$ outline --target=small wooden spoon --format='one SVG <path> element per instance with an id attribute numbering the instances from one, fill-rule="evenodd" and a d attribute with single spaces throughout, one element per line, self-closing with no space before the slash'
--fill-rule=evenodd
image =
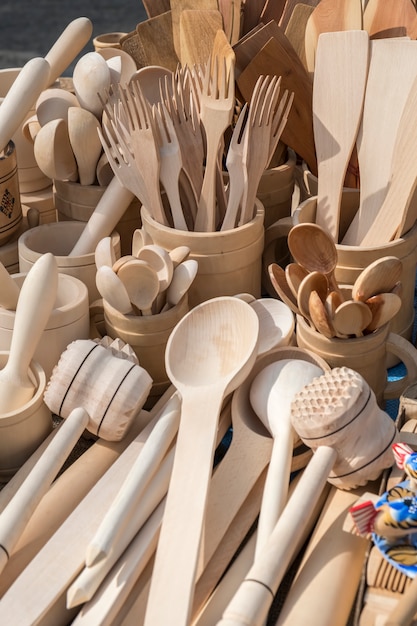
<path id="1" fill-rule="evenodd" d="M 70 107 L 68 110 L 68 128 L 69 140 L 77 162 L 79 181 L 81 185 L 93 185 L 96 179 L 96 169 L 99 158 L 102 152 L 102 145 L 97 130 L 100 126 L 98 119 L 92 112 L 80 107 Z"/>
<path id="2" fill-rule="evenodd" d="M 298 296 L 298 290 L 301 283 L 308 273 L 306 269 L 297 263 L 288 263 L 285 268 L 285 273 L 288 284 L 295 298 L 299 297 Z"/>
<path id="3" fill-rule="evenodd" d="M 173 262 L 167 250 L 161 246 L 153 244 L 149 244 L 142 247 L 137 254 L 138 259 L 145 262 L 156 272 L 159 283 L 159 291 L 165 291 L 171 282 L 173 275 Z"/>
<path id="4" fill-rule="evenodd" d="M 191 251 L 188 246 L 182 245 L 184 246 L 178 246 L 169 251 L 169 255 L 172 261 L 174 269 L 181 263 L 186 260 L 189 256 Z"/>
<path id="5" fill-rule="evenodd" d="M 36 115 L 40 125 L 43 126 L 50 121 L 57 118 L 67 120 L 68 109 L 71 107 L 80 107 L 79 103 L 76 97 L 72 92 L 59 88 L 48 88 L 41 93 L 37 100 L 35 105 Z"/>
<path id="6" fill-rule="evenodd" d="M 357 337 L 362 336 L 364 330 L 368 327 L 372 320 L 372 314 L 370 308 L 363 302 L 355 300 L 350 300 L 342 303 L 336 310 L 333 319 L 333 325 L 338 335 L 353 335 Z"/>
<path id="7" fill-rule="evenodd" d="M 125 286 L 131 303 L 139 309 L 143 315 L 148 315 L 152 314 L 152 305 L 160 290 L 160 283 L 157 272 L 146 261 L 138 259 L 133 259 L 123 264 L 118 271 L 118 276 Z"/>
<path id="8" fill-rule="evenodd" d="M 166 291 L 166 302 L 161 312 L 165 311 L 179 303 L 182 298 L 188 290 L 196 277 L 198 269 L 198 262 L 193 259 L 189 259 L 178 264 L 173 273 L 172 279 Z"/>
<path id="9" fill-rule="evenodd" d="M 39 168 L 46 176 L 52 179 L 74 181 L 78 181 L 78 169 L 74 154 L 69 140 L 68 127 L 66 121 L 62 119 L 55 119 L 42 126 L 36 136 L 34 143 L 34 155 Z"/>
<path id="10" fill-rule="evenodd" d="M 372 316 L 371 322 L 366 328 L 367 331 L 373 331 L 390 321 L 397 313 L 401 307 L 402 299 L 396 294 L 391 292 L 389 293 L 381 293 L 371 297 L 365 301 L 366 305 L 370 308 Z"/>
<path id="11" fill-rule="evenodd" d="M 138 228 L 133 232 L 132 239 L 132 255 L 136 257 L 143 246 L 153 244 L 152 240 L 149 234 L 142 228 Z"/>
<path id="12" fill-rule="evenodd" d="M 285 270 L 275 263 L 273 263 L 268 266 L 268 272 L 272 285 L 280 299 L 289 306 L 292 311 L 296 314 L 300 313 L 297 302 L 288 284 L 286 277 Z"/>
<path id="13" fill-rule="evenodd" d="M 79 59 L 74 68 L 73 73 L 73 80 L 74 90 L 81 107 L 93 113 L 100 120 L 103 110 L 103 106 L 98 94 L 103 94 L 107 92 L 110 86 L 111 80 L 111 75 L 110 70 L 104 58 L 98 52 L 88 52 Z"/>
<path id="14" fill-rule="evenodd" d="M 289 359 L 281 359 L 261 370 L 252 383 L 250 391 L 250 401 L 252 406 L 259 418 L 271 434 L 274 440 L 270 463 L 264 490 L 258 526 L 258 533 L 256 547 L 256 554 L 260 553 L 271 533 L 285 505 L 287 499 L 291 468 L 291 461 L 294 439 L 296 434 L 291 423 L 291 403 L 295 394 L 314 378 L 323 374 L 322 369 L 316 365 L 305 360 Z"/>
<path id="15" fill-rule="evenodd" d="M 328 282 L 324 273 L 313 271 L 306 275 L 304 279 L 301 282 L 298 291 L 298 295 L 297 299 L 299 311 L 307 320 L 311 321 L 309 307 L 310 295 L 312 291 L 316 291 L 318 294 L 322 302 L 326 299 L 328 292 Z"/>
<path id="16" fill-rule="evenodd" d="M 96 247 L 95 252 L 95 263 L 98 270 L 102 266 L 108 266 L 112 269 L 115 262 L 116 262 L 116 258 L 115 251 L 113 246 L 111 237 L 103 237 L 99 242 Z"/>
<path id="17" fill-rule="evenodd" d="M 175 456 L 152 577 L 144 625 L 165 626 L 169 623 L 188 624 L 192 605 L 195 579 L 203 530 L 209 484 L 212 471 L 218 421 L 224 398 L 241 384 L 252 369 L 256 359 L 259 327 L 258 317 L 250 305 L 237 298 L 225 296 L 211 299 L 196 306 L 180 320 L 169 337 L 166 349 L 166 368 L 170 379 L 181 394 L 182 406 Z M 173 578 L 172 573 L 178 566 L 181 562 L 181 571 Z M 161 592 L 165 601 L 161 603 Z M 189 470 L 197 467 L 198 471 Z"/>
<path id="18" fill-rule="evenodd" d="M 324 335 L 326 337 L 330 338 L 335 336 L 336 332 L 333 325 L 333 316 L 330 316 L 322 299 L 316 290 L 312 290 L 309 297 L 309 303 L 308 303 L 310 318 L 317 331 Z"/>
<path id="19" fill-rule="evenodd" d="M 352 298 L 355 300 L 365 301 L 372 296 L 381 293 L 390 292 L 401 277 L 402 273 L 402 263 L 400 259 L 394 256 L 387 256 L 376 260 L 366 267 L 362 271 L 356 279 L 352 288 Z"/>
<path id="20" fill-rule="evenodd" d="M 17 304 L 13 331 L 7 363 L 0 372 L 0 414 L 15 411 L 31 400 L 35 391 L 35 386 L 29 375 L 29 366 L 39 341 L 53 308 L 56 298 L 58 283 L 58 272 L 56 258 L 52 253 L 46 253 L 39 257 L 28 273 L 21 288 Z"/>
<path id="21" fill-rule="evenodd" d="M 335 244 L 328 232 L 318 225 L 311 223 L 301 223 L 292 227 L 288 235 L 287 241 L 289 249 L 293 258 L 309 272 L 316 271 L 321 272 L 326 275 L 329 283 L 329 288 L 334 291 L 340 292 L 339 288 L 334 277 L 334 271 L 336 267 L 338 258 L 337 251 Z"/>
<path id="22" fill-rule="evenodd" d="M 6 309 L 11 310 L 16 310 L 20 289 L 15 281 L 2 263 L 0 261 L 0 282 L 1 286 L 0 297 L 0 306 Z"/>
<path id="23" fill-rule="evenodd" d="M 124 315 L 134 313 L 129 295 L 124 284 L 115 272 L 105 264 L 97 269 L 96 276 L 96 285 L 99 292 L 103 298 L 105 300 L 114 308 Z"/>

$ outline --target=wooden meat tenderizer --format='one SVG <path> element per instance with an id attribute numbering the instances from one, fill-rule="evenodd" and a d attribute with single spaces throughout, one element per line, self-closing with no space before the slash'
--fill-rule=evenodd
<path id="1" fill-rule="evenodd" d="M 294 396 L 291 409 L 291 419 L 294 428 L 304 443 L 314 450 L 313 456 L 265 545 L 223 614 L 218 626 L 246 625 L 257 626 L 264 624 L 274 597 L 292 558 L 295 545 L 326 482 L 345 489 L 350 489 L 363 485 L 368 481 L 377 479 L 383 470 L 393 464 L 391 445 L 397 438 L 398 432 L 394 423 L 388 415 L 378 407 L 374 393 L 360 374 L 346 367 L 339 367 L 332 370 L 315 379 Z"/>
<path id="2" fill-rule="evenodd" d="M 82 406 L 90 416 L 86 429 L 103 439 L 111 441 L 119 441 L 129 429 L 134 419 L 143 406 L 149 394 L 153 381 L 147 371 L 139 365 L 137 358 L 131 347 L 119 339 L 114 340 L 106 336 L 99 340 L 74 340 L 62 354 L 52 373 L 44 395 L 45 403 L 52 412 L 65 419 L 75 407 Z"/>

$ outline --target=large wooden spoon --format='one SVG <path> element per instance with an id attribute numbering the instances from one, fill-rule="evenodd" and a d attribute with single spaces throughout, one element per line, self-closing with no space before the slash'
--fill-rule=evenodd
<path id="1" fill-rule="evenodd" d="M 323 373 L 321 368 L 314 364 L 304 360 L 290 359 L 283 359 L 275 362 L 261 370 L 252 383 L 250 393 L 250 402 L 256 413 L 273 437 L 274 441 L 267 477 L 264 489 L 258 527 L 258 532 L 256 546 L 256 554 L 260 553 L 272 531 L 286 503 L 290 478 L 292 452 L 295 434 L 291 422 L 291 403 L 295 394 L 315 377 Z"/>
<path id="2" fill-rule="evenodd" d="M 361 117 L 368 69 L 369 39 L 367 32 L 361 29 L 321 34 L 318 41 L 313 87 L 313 124 L 318 166 L 318 182 L 316 223 L 327 230 L 335 242 L 339 241 L 340 208 L 343 185 L 349 161 L 355 144 Z"/>
<path id="3" fill-rule="evenodd" d="M 402 274 L 402 262 L 398 257 L 392 256 L 387 256 L 377 259 L 366 267 L 362 271 L 356 279 L 352 288 L 352 298 L 355 300 L 365 301 L 372 296 L 381 293 L 390 292 L 400 279 Z"/>
<path id="4" fill-rule="evenodd" d="M 44 58 L 36 57 L 28 61 L 21 70 L 6 95 L 1 104 L 0 111 L 0 153 L 6 146 L 24 120 L 28 112 L 34 105 L 41 92 L 46 86 L 48 80 L 50 69 L 48 62 Z"/>
<path id="5" fill-rule="evenodd" d="M 168 375 L 182 396 L 182 409 L 174 462 L 161 531 L 155 561 L 145 619 L 145 625 L 164 626 L 169 623 L 188 624 L 192 606 L 193 592 L 210 478 L 212 472 L 214 449 L 219 415 L 225 395 L 242 383 L 253 366 L 257 352 L 259 321 L 251 306 L 237 298 L 224 296 L 209 300 L 193 308 L 177 325 L 168 339 L 166 350 L 166 367 Z"/>
<path id="6" fill-rule="evenodd" d="M 29 366 L 43 331 L 49 318 L 55 302 L 58 284 L 58 272 L 56 258 L 52 253 L 47 253 L 38 258 L 28 273 L 21 288 L 16 309 L 13 331 L 8 359 L 5 366 L 0 372 L 0 414 L 6 413 L 17 410 L 31 399 L 35 391 L 35 386 L 29 375 Z"/>
<path id="7" fill-rule="evenodd" d="M 307 223 L 301 223 L 292 227 L 288 235 L 287 241 L 290 252 L 296 262 L 305 268 L 309 272 L 317 271 L 326 275 L 329 283 L 329 289 L 340 292 L 339 288 L 334 277 L 334 273 L 337 263 L 338 256 L 335 244 L 328 232 L 317 224 Z"/>
<path id="8" fill-rule="evenodd" d="M 59 180 L 78 181 L 78 172 L 77 163 L 69 140 L 68 127 L 67 122 L 63 119 L 53 119 L 40 128 L 35 138 L 34 145 L 34 155 L 39 168 L 48 178 L 55 180 Z"/>

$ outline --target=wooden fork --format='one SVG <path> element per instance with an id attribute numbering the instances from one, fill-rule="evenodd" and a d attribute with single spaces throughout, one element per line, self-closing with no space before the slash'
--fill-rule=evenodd
<path id="1" fill-rule="evenodd" d="M 243 158 L 247 168 L 247 184 L 245 188 L 239 225 L 243 225 L 252 219 L 257 191 L 261 177 L 270 160 L 285 126 L 292 103 L 293 94 L 290 98 L 286 89 L 278 105 L 280 90 L 281 77 L 268 75 L 259 77 L 256 83 L 251 100 L 248 123 L 248 138 L 245 143 Z"/>
<path id="2" fill-rule="evenodd" d="M 234 92 L 234 63 L 230 63 L 230 69 L 228 73 L 225 57 L 220 60 L 215 56 L 212 62 L 211 56 L 206 65 L 200 104 L 200 119 L 205 132 L 206 142 L 206 164 L 195 226 L 195 231 L 206 231 L 213 232 L 216 228 L 216 174 L 218 165 L 219 149 L 222 143 L 224 133 L 231 122 L 235 103 Z M 209 70 L 213 66 L 213 73 Z"/>
<path id="3" fill-rule="evenodd" d="M 238 217 L 244 190 L 247 184 L 247 169 L 243 159 L 244 151 L 244 143 L 247 139 L 247 125 L 248 105 L 246 102 L 240 113 L 232 134 L 227 152 L 226 161 L 226 165 L 229 176 L 229 180 L 228 199 L 226 213 L 220 230 L 227 230 L 235 227 Z"/>

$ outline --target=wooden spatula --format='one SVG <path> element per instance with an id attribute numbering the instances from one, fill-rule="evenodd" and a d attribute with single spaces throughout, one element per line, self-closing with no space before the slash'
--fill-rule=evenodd
<path id="1" fill-rule="evenodd" d="M 386 196 L 390 176 L 393 150 L 397 135 L 399 123 L 410 88 L 417 73 L 417 46 L 415 41 L 388 38 L 370 41 L 370 59 L 362 120 L 358 131 L 357 146 L 361 180 L 360 185 L 360 203 L 359 208 L 341 243 L 348 245 L 359 245 L 362 239 L 373 226 L 373 222 Z"/>
<path id="2" fill-rule="evenodd" d="M 171 13 L 172 17 L 172 33 L 174 48 L 178 57 L 180 58 L 181 52 L 181 37 L 180 20 L 182 11 L 187 10 L 213 10 L 218 11 L 218 5 L 217 0 L 199 0 L 198 4 L 193 0 L 170 0 Z"/>
<path id="3" fill-rule="evenodd" d="M 321 0 L 315 8 L 308 20 L 306 27 L 305 38 L 306 56 L 307 66 L 310 72 L 314 72 L 316 54 L 318 39 L 321 33 L 342 31 L 345 30 L 358 30 L 362 29 L 362 4 L 361 0 Z"/>
<path id="4" fill-rule="evenodd" d="M 288 120 L 281 137 L 282 141 L 289 146 L 306 161 L 312 172 L 317 171 L 317 165 L 314 142 L 312 115 L 312 82 L 300 60 L 294 51 L 297 61 L 290 56 L 282 43 L 275 37 L 271 37 L 267 43 L 261 48 L 237 79 L 238 88 L 245 100 L 249 103 L 253 89 L 259 76 L 269 74 L 282 76 L 281 85 L 282 90 L 288 89 L 289 93 L 294 92 L 294 102 Z"/>
<path id="5" fill-rule="evenodd" d="M 218 10 L 194 10 L 188 9 L 180 12 L 179 30 L 180 32 L 180 59 L 182 66 L 186 65 L 191 68 L 195 65 L 206 63 L 212 51 L 214 41 L 217 31 L 222 29 L 223 25 L 222 16 Z"/>
<path id="6" fill-rule="evenodd" d="M 314 6 L 302 3 L 298 3 L 294 8 L 285 30 L 285 34 L 296 51 L 306 69 L 307 69 L 305 46 L 305 31 L 307 22 L 314 8 Z"/>
<path id="7" fill-rule="evenodd" d="M 356 139 L 362 112 L 368 67 L 369 39 L 367 32 L 351 30 L 336 32 L 324 33 L 319 36 L 313 88 L 313 125 L 318 164 L 318 185 L 316 223 L 326 229 L 337 243 L 339 235 L 339 217 L 342 189 L 347 167 Z"/>
<path id="8" fill-rule="evenodd" d="M 362 239 L 361 245 L 371 247 L 385 244 L 395 238 L 397 234 L 406 232 L 413 224 L 417 216 L 415 203 L 409 204 L 417 187 L 417 160 L 413 157 L 417 138 L 417 126 L 415 122 L 415 113 L 417 105 L 417 77 L 413 83 L 400 120 L 393 155 L 390 181 L 389 186 L 384 202 L 375 218 L 372 228 Z"/>
<path id="9" fill-rule="evenodd" d="M 154 17 L 170 10 L 170 4 L 169 0 L 142 0 L 142 3 L 146 12 L 148 18 Z"/>
<path id="10" fill-rule="evenodd" d="M 173 39 L 173 32 L 172 17 L 171 10 L 139 23 L 136 27 L 136 31 L 131 32 L 121 40 L 122 49 L 129 53 L 134 59 L 139 68 L 151 65 L 157 65 L 175 71 L 179 60 L 174 48 Z"/>
<path id="11" fill-rule="evenodd" d="M 298 0 L 287 0 L 285 6 L 284 10 L 279 22 L 280 27 L 285 31 L 288 25 L 289 20 L 290 20 L 292 15 L 295 8 L 299 3 Z M 312 11 L 316 7 L 320 0 L 304 0 L 303 4 L 306 4 L 312 7 Z"/>
<path id="12" fill-rule="evenodd" d="M 417 17 L 414 4 L 409 0 L 369 0 L 366 5 L 363 16 L 363 28 L 368 31 L 371 38 L 385 38 L 409 36 L 412 40 L 417 38 Z"/>

